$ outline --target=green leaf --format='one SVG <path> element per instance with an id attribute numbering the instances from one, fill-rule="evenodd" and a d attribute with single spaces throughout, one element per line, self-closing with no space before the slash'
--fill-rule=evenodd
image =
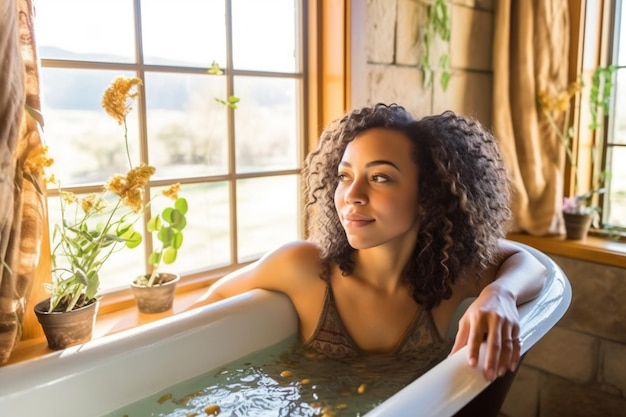
<path id="1" fill-rule="evenodd" d="M 161 221 L 160 216 L 155 216 L 150 219 L 147 224 L 147 230 L 150 232 L 154 232 L 160 229 L 162 225 Z"/>
<path id="2" fill-rule="evenodd" d="M 176 260 L 177 254 L 177 249 L 173 247 L 168 247 L 168 248 L 164 250 L 163 257 L 163 263 L 167 264 L 171 264 Z"/>
<path id="3" fill-rule="evenodd" d="M 163 227 L 157 234 L 157 238 L 162 242 L 163 242 L 164 247 L 170 246 L 172 241 L 174 237 L 174 233 L 172 229 L 168 227 Z"/>
<path id="4" fill-rule="evenodd" d="M 83 270 L 79 268 L 78 267 L 75 271 L 75 275 L 74 275 L 79 282 L 83 285 L 86 286 L 88 285 L 88 281 L 87 276 Z"/>
<path id="5" fill-rule="evenodd" d="M 132 230 L 128 231 L 125 235 L 121 237 L 126 240 L 125 246 L 131 249 L 132 249 L 140 245 L 142 241 L 142 235 L 136 231 Z"/>
<path id="6" fill-rule="evenodd" d="M 170 224 L 172 223 L 172 212 L 175 210 L 169 206 L 162 211 L 161 216 L 163 219 L 165 221 Z"/>
<path id="7" fill-rule="evenodd" d="M 151 253 L 148 259 L 148 263 L 151 265 L 158 265 L 160 262 L 161 257 L 161 253 L 157 251 Z"/>
<path id="8" fill-rule="evenodd" d="M 181 197 L 176 200 L 174 204 L 175 208 L 183 214 L 183 215 L 187 213 L 188 209 L 188 204 L 186 199 L 182 197 Z"/>
<path id="9" fill-rule="evenodd" d="M 446 71 L 441 74 L 441 80 L 440 80 L 442 88 L 445 92 L 447 90 L 450 78 L 450 73 Z"/>
<path id="10" fill-rule="evenodd" d="M 172 243 L 172 247 L 178 249 L 182 246 L 183 240 L 183 233 L 179 231 L 175 231 Z"/>
<path id="11" fill-rule="evenodd" d="M 220 69 L 219 64 L 215 61 L 213 61 L 210 68 L 209 68 L 207 72 L 210 74 L 215 75 L 222 75 L 224 72 Z"/>
<path id="12" fill-rule="evenodd" d="M 172 227 L 178 230 L 182 230 L 186 227 L 187 221 L 186 223 L 186 218 L 181 212 L 177 210 L 173 210 L 170 214 L 170 223 Z"/>
<path id="13" fill-rule="evenodd" d="M 228 106 L 229 107 L 233 109 L 237 109 L 237 103 L 241 100 L 236 96 L 232 95 L 227 98 Z"/>

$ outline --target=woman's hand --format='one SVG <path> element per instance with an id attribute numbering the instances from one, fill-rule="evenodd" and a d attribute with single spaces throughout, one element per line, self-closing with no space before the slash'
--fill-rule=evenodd
<path id="1" fill-rule="evenodd" d="M 482 342 L 486 340 L 486 357 L 483 372 L 486 379 L 492 381 L 498 376 L 504 375 L 507 369 L 511 371 L 515 370 L 520 360 L 521 346 L 519 338 L 519 315 L 514 295 L 509 291 L 497 285 L 488 285 L 483 289 L 478 297 L 467 309 L 461 318 L 451 354 L 468 344 L 468 361 L 471 367 L 478 363 L 479 349 Z"/>

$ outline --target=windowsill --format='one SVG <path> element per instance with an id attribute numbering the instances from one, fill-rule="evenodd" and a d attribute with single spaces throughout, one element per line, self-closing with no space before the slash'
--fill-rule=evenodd
<path id="1" fill-rule="evenodd" d="M 92 340 L 117 333 L 175 315 L 183 312 L 201 296 L 215 279 L 215 276 L 202 279 L 197 279 L 187 283 L 179 285 L 176 291 L 173 308 L 166 312 L 155 314 L 146 314 L 138 312 L 134 299 L 129 291 L 121 291 L 115 295 L 103 298 L 95 323 Z M 48 348 L 45 337 L 42 332 L 40 336 L 18 342 L 17 346 L 6 363 L 0 366 L 0 373 L 3 366 L 14 364 L 38 358 L 54 352 Z"/>
<path id="2" fill-rule="evenodd" d="M 626 242 L 620 241 L 614 241 L 606 238 L 595 236 L 589 236 L 584 240 L 578 241 L 565 239 L 564 236 L 543 236 L 539 237 L 526 234 L 514 233 L 507 236 L 508 239 L 528 245 L 548 254 L 563 256 L 586 261 L 624 268 L 626 268 Z"/>

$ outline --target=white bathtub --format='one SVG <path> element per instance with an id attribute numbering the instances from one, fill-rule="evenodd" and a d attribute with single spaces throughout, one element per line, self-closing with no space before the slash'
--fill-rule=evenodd
<path id="1" fill-rule="evenodd" d="M 297 321 L 289 299 L 279 294 L 256 290 L 221 302 L 99 339 L 34 360 L 0 368 L 0 416 L 5 417 L 87 417 L 104 415 L 253 352 L 272 345 L 294 334 L 297 329 Z M 368 413 L 366 417 L 451 416 L 488 386 L 479 369 L 467 366 L 465 348 L 447 359 Z M 548 267 L 549 278 L 546 287 L 538 298 L 520 307 L 522 354 L 535 344 L 564 314 L 570 303 L 571 291 L 568 281 L 558 266 L 546 256 L 524 245 Z"/>

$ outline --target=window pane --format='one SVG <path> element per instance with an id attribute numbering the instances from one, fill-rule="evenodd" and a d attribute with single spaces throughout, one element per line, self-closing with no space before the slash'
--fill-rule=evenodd
<path id="1" fill-rule="evenodd" d="M 164 265 L 161 269 L 165 271 L 176 272 L 180 274 L 196 270 L 213 268 L 230 264 L 230 235 L 229 231 L 230 217 L 228 193 L 228 186 L 226 182 L 193 184 L 183 184 L 178 195 L 187 199 L 189 209 L 187 215 L 187 227 L 183 230 L 184 240 L 176 261 L 171 265 Z M 169 199 L 161 196 L 154 199 L 154 210 L 159 211 L 173 202 Z M 155 188 L 153 196 L 161 193 L 162 188 Z"/>
<path id="2" fill-rule="evenodd" d="M 618 4 L 621 9 L 620 15 L 616 17 L 616 21 L 618 25 L 618 29 L 616 32 L 620 38 L 617 44 L 619 48 L 617 52 L 617 65 L 623 66 L 626 65 L 626 35 L 624 34 L 625 30 L 623 29 L 620 30 L 620 26 L 622 27 L 626 27 L 626 5 L 624 1 L 620 0 L 615 3 Z"/>
<path id="3" fill-rule="evenodd" d="M 238 172 L 250 172 L 298 168 L 299 142 L 300 134 L 299 129 L 296 92 L 298 84 L 296 80 L 279 78 L 241 77 L 235 77 L 235 90 L 237 95 L 241 100 L 235 113 L 236 138 L 236 163 Z"/>
<path id="4" fill-rule="evenodd" d="M 233 65 L 235 69 L 287 72 L 296 72 L 298 67 L 295 42 L 296 38 L 296 0 L 232 0 L 233 32 Z M 260 16 L 269 16 L 264 19 Z"/>
<path id="5" fill-rule="evenodd" d="M 54 1 L 36 1 L 36 32 L 40 57 L 47 58 L 109 62 L 135 62 L 134 33 L 134 14 L 132 1 L 126 0 L 58 0 Z"/>
<path id="6" fill-rule="evenodd" d="M 241 180 L 237 182 L 238 253 L 240 262 L 261 255 L 267 251 L 287 242 L 297 239 L 298 235 L 299 209 L 299 184 L 298 177 L 294 175 Z"/>
<path id="7" fill-rule="evenodd" d="M 127 172 L 129 168 L 126 156 L 124 137 L 124 128 L 102 108 L 101 103 L 104 91 L 116 77 L 122 75 L 131 77 L 135 74 L 116 71 L 43 68 L 41 72 L 43 96 L 42 111 L 45 124 L 43 134 L 43 139 L 49 147 L 49 154 L 55 161 L 52 170 L 63 186 L 99 182 L 104 182 L 111 174 Z M 138 126 L 137 111 L 132 111 L 128 116 L 128 131 L 132 160 L 138 160 Z"/>
<path id="8" fill-rule="evenodd" d="M 617 70 L 616 84 L 614 88 L 615 98 L 614 103 L 616 103 L 613 109 L 614 114 L 611 115 L 610 126 L 610 131 L 611 133 L 609 143 L 616 144 L 626 144 L 626 105 L 622 105 L 626 102 L 626 68 Z M 626 44 L 626 39 L 624 39 L 624 40 Z"/>
<path id="9" fill-rule="evenodd" d="M 224 76 L 216 75 L 147 73 L 145 83 L 147 110 L 149 150 L 149 163 L 157 167 L 155 178 L 187 177 L 226 173 L 228 168 L 227 123 L 227 108 L 216 102 L 215 98 L 223 99 L 226 95 Z"/>
<path id="10" fill-rule="evenodd" d="M 178 0 L 174 3 L 170 0 L 148 0 L 141 3 L 143 38 L 144 62 L 148 64 L 179 66 L 189 66 L 209 68 L 214 60 L 223 67 L 226 62 L 225 21 L 224 0 Z"/>
<path id="11" fill-rule="evenodd" d="M 609 150 L 609 157 L 611 162 L 611 174 L 608 181 L 609 203 L 605 205 L 605 215 L 604 222 L 614 226 L 626 227 L 626 165 L 622 162 L 626 160 L 626 148 L 622 147 L 611 147 Z"/>

